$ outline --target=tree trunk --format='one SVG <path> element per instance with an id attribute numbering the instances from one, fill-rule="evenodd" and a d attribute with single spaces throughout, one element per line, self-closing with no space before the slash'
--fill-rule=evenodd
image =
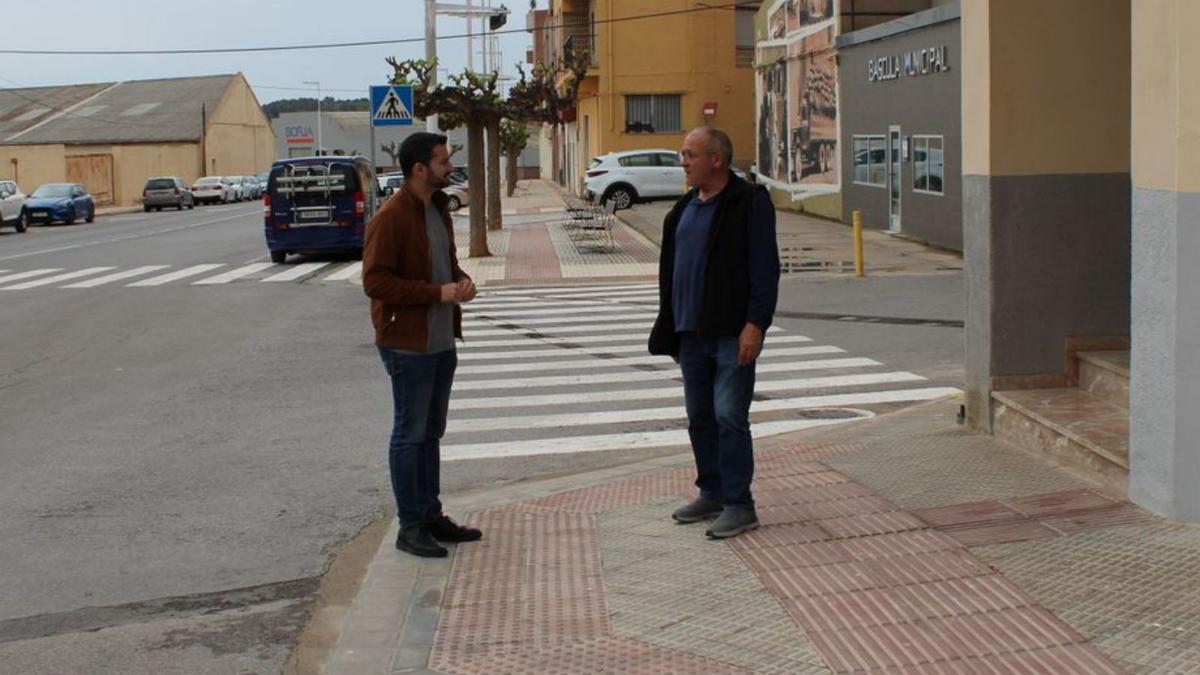
<path id="1" fill-rule="evenodd" d="M 484 190 L 485 186 L 484 165 L 485 160 L 484 145 L 484 122 L 474 117 L 467 121 L 468 136 L 469 208 L 470 233 L 469 238 L 469 258 L 490 257 L 487 236 L 487 222 L 485 216 L 485 205 Z"/>
<path id="2" fill-rule="evenodd" d="M 487 140 L 487 187 L 486 191 L 487 215 L 487 230 L 499 230 L 502 226 L 501 206 L 500 155 L 499 129 L 501 120 L 496 116 L 491 116 L 486 124 Z"/>
<path id="3" fill-rule="evenodd" d="M 518 169 L 517 162 L 519 153 L 510 152 L 506 155 L 507 165 L 507 196 L 512 197 L 517 186 L 517 173 Z"/>

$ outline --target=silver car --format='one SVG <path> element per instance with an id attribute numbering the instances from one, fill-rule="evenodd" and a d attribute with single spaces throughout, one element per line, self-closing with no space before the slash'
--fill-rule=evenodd
<path id="1" fill-rule="evenodd" d="M 195 200 L 192 190 L 180 177 L 156 177 L 148 180 L 143 190 L 143 205 L 144 211 L 148 212 L 152 209 L 161 211 L 164 206 L 173 207 L 179 210 L 194 208 Z"/>

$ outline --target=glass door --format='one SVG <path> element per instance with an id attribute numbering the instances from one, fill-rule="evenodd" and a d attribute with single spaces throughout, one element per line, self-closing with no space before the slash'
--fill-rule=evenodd
<path id="1" fill-rule="evenodd" d="M 901 229 L 901 172 L 902 162 L 901 143 L 902 145 L 900 126 L 889 126 L 888 156 L 888 173 L 889 207 L 889 230 L 898 233 Z"/>

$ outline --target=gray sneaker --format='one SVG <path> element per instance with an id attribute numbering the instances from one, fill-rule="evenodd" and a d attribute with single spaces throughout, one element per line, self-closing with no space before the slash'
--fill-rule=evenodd
<path id="1" fill-rule="evenodd" d="M 722 512 L 722 505 L 716 500 L 701 495 L 690 503 L 673 512 L 672 517 L 676 522 L 684 524 L 697 522 L 717 516 Z"/>
<path id="2" fill-rule="evenodd" d="M 733 537 L 742 533 L 760 527 L 755 510 L 751 509 L 732 507 L 724 508 L 720 515 L 712 525 L 705 533 L 708 537 L 716 539 Z"/>

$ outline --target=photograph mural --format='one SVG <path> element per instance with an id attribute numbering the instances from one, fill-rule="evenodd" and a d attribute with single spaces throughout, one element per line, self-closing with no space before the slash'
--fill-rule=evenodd
<path id="1" fill-rule="evenodd" d="M 766 31 L 768 44 L 760 44 L 757 64 L 758 122 L 758 166 L 760 175 L 795 191 L 830 192 L 838 187 L 837 71 L 834 47 L 836 0 L 778 0 L 768 9 Z"/>

